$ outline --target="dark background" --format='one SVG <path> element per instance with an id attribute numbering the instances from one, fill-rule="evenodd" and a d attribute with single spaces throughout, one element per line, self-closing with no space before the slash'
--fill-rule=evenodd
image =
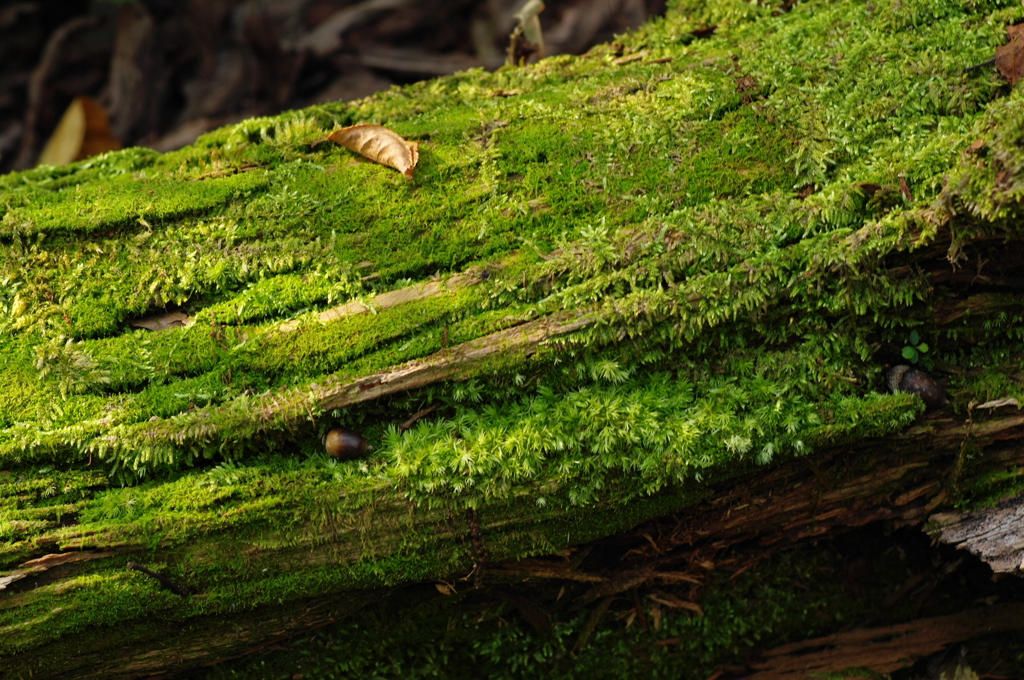
<path id="1" fill-rule="evenodd" d="M 526 0 L 147 0 L 140 2 L 105 0 L 0 0 L 0 173 L 30 167 L 73 98 L 83 95 L 95 98 L 108 114 L 112 133 L 124 146 L 141 145 L 165 151 L 189 144 L 202 132 L 239 120 L 327 101 L 356 99 L 389 87 L 477 66 L 493 69 L 504 64 L 515 13 Z M 665 0 L 549 0 L 541 16 L 547 54 L 580 53 L 663 12 Z"/>

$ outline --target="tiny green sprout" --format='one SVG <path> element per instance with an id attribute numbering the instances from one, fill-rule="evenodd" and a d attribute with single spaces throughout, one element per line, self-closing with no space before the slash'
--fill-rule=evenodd
<path id="1" fill-rule="evenodd" d="M 918 332 L 913 330 L 908 339 L 908 344 L 902 348 L 902 356 L 913 364 L 917 363 L 921 355 L 928 352 L 929 346 L 925 343 L 921 341 Z"/>

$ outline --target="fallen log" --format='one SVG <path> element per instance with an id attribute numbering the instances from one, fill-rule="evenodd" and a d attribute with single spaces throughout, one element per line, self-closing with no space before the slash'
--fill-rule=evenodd
<path id="1" fill-rule="evenodd" d="M 998 83 L 948 66 L 928 70 L 942 94 L 917 100 L 919 64 L 939 53 L 973 64 L 979 44 L 995 50 L 1006 15 L 997 6 L 950 7 L 921 25 L 863 19 L 863 6 L 839 2 L 746 19 L 708 40 L 707 19 L 679 12 L 614 46 L 493 74 L 470 72 L 368 99 L 238 123 L 170 155 L 130 149 L 74 164 L 0 177 L 5 200 L 0 228 L 0 520 L 0 660 L 13 676 L 127 678 L 208 664 L 333 619 L 339 621 L 412 584 L 513 579 L 564 580 L 578 607 L 592 607 L 571 648 L 588 655 L 619 598 L 653 584 L 645 600 L 693 616 L 714 612 L 678 587 L 699 587 L 742 543 L 757 542 L 765 552 L 884 520 L 898 527 L 1018 491 L 1022 417 L 1015 411 L 983 416 L 971 405 L 1022 398 L 1023 263 L 1014 247 L 1022 232 L 1020 101 Z M 415 181 L 317 141 L 339 126 L 374 120 L 421 148 Z M 918 393 L 887 385 L 888 370 L 911 363 L 947 400 L 928 412 Z M 337 426 L 360 434 L 370 455 L 354 462 L 330 458 L 320 439 Z M 839 23 L 888 56 L 879 62 L 827 42 Z M 591 543 L 622 548 L 614 568 L 573 548 Z M 868 115 L 850 85 L 884 96 L 893 105 Z M 131 322 L 165 312 L 184 314 L 190 323 L 134 328 Z M 502 601 L 541 621 L 513 591 Z"/>

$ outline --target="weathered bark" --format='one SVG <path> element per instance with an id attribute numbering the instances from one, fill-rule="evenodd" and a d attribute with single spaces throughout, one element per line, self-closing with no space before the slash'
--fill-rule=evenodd
<path id="1" fill-rule="evenodd" d="M 338 408 L 425 386 L 437 381 L 455 378 L 499 356 L 505 359 L 519 355 L 527 356 L 539 350 L 542 344 L 552 339 L 594 324 L 594 314 L 568 312 L 526 323 L 452 348 L 426 360 L 414 362 L 383 374 L 369 376 L 351 384 L 327 388 L 323 392 L 318 405 L 324 410 Z"/>
<path id="2" fill-rule="evenodd" d="M 1024 519 L 1022 515 L 1023 498 L 1018 496 L 1003 501 L 995 508 L 966 513 L 942 513 L 930 517 L 933 523 L 928 530 L 944 542 L 969 551 L 984 560 L 995 573 L 1019 575 L 1024 571 L 1024 538 Z"/>

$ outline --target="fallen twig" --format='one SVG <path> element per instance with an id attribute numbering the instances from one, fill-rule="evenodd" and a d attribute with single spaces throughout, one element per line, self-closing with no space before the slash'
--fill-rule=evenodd
<path id="1" fill-rule="evenodd" d="M 433 412 L 439 408 L 439 404 L 432 404 L 432 405 L 414 414 L 400 425 L 398 429 L 403 432 L 411 428 L 416 422 Z"/>
<path id="2" fill-rule="evenodd" d="M 182 596 L 192 595 L 192 591 L 186 587 L 176 584 L 166 577 L 146 568 L 128 561 L 127 568 L 135 570 L 156 579 L 165 587 L 175 594 Z"/>

